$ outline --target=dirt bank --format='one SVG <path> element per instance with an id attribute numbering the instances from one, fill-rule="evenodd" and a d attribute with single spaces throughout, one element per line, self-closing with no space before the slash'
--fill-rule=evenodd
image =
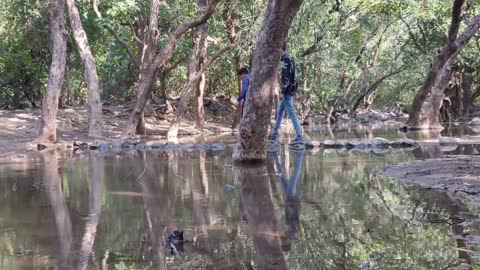
<path id="1" fill-rule="evenodd" d="M 12 153 L 25 151 L 27 144 L 36 138 L 40 129 L 41 109 L 27 109 L 23 110 L 0 110 L 0 156 L 4 156 Z M 87 107 L 77 107 L 73 108 L 59 109 L 57 120 L 57 134 L 59 140 L 68 142 L 75 141 L 91 141 L 92 139 L 86 137 L 87 131 Z M 226 133 L 231 133 L 230 125 L 232 124 L 235 107 L 230 101 L 224 100 L 225 101 L 212 102 L 205 108 L 206 116 L 205 134 L 210 135 Z M 104 136 L 103 140 L 109 140 L 119 138 L 126 125 L 131 107 L 118 105 L 120 106 L 104 106 L 103 110 L 104 116 Z M 169 117 L 174 116 L 157 113 L 152 109 L 147 115 L 146 120 L 147 134 L 145 137 L 152 140 L 164 138 L 169 127 Z M 192 135 L 200 135 L 194 128 L 194 119 L 193 110 L 187 114 L 180 128 L 179 136 Z"/>
<path id="2" fill-rule="evenodd" d="M 381 171 L 377 172 L 380 175 L 394 177 L 405 182 L 418 184 L 426 188 L 470 195 L 475 195 L 480 194 L 480 156 L 474 155 L 472 156 L 448 156 L 444 158 L 423 160 L 410 164 L 402 164 L 392 167 L 388 167 Z"/>

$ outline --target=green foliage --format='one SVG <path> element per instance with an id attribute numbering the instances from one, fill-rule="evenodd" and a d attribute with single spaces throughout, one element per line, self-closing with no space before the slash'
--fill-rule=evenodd
<path id="1" fill-rule="evenodd" d="M 295 19 L 289 37 L 289 51 L 296 59 L 298 66 L 302 68 L 299 74 L 302 78 L 300 88 L 309 95 L 314 107 L 322 109 L 334 96 L 343 96 L 351 103 L 384 76 L 395 73 L 380 82 L 375 89 L 377 105 L 393 105 L 398 102 L 409 103 L 423 80 L 438 49 L 445 45 L 451 14 L 451 2 L 438 0 L 406 1 L 356 0 L 306 0 Z M 6 1 L 0 2 L 0 98 L 0 106 L 18 106 L 25 101 L 39 103 L 46 85 L 50 60 L 48 19 L 49 15 L 49 1 Z M 103 18 L 96 17 L 90 0 L 77 1 L 82 21 L 97 61 L 99 75 L 103 90 L 102 97 L 104 101 L 121 102 L 130 101 L 136 97 L 135 89 L 139 70 L 133 63 L 124 46 L 113 37 L 107 28 L 114 30 L 140 60 L 142 53 L 138 46 L 139 31 L 133 34 L 143 24 L 148 24 L 150 0 L 100 1 L 99 10 Z M 221 4 L 208 23 L 209 42 L 209 56 L 230 42 L 228 31 L 224 19 L 225 14 L 233 15 L 236 35 L 240 40 L 239 45 L 212 65 L 207 73 L 207 94 L 231 96 L 238 93 L 234 57 L 239 54 L 242 64 L 249 64 L 266 5 L 266 1 L 251 0 L 245 1 L 231 0 Z M 164 45 L 178 25 L 187 20 L 197 17 L 198 11 L 194 1 L 173 0 L 159 2 L 159 48 Z M 68 68 L 67 77 L 78 101 L 85 101 L 85 86 L 81 62 L 70 38 L 68 53 Z M 477 38 L 458 57 L 458 66 L 473 68 L 473 74 L 478 74 L 479 52 Z M 167 76 L 167 93 L 172 96 L 177 96 L 186 83 L 185 62 Z M 173 62 L 188 54 L 191 44 L 191 36 L 189 32 L 178 42 Z M 471 16 L 478 8 L 476 4 L 466 11 Z M 473 82 L 478 87 L 478 75 Z"/>

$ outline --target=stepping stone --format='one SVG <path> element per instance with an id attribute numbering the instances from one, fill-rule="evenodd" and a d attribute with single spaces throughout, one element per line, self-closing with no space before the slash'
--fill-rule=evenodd
<path id="1" fill-rule="evenodd" d="M 180 148 L 185 151 L 187 152 L 191 152 L 195 151 L 195 145 L 193 144 L 183 144 L 185 145 L 181 145 Z"/>
<path id="2" fill-rule="evenodd" d="M 472 119 L 469 123 L 470 126 L 480 126 L 480 118 L 476 117 Z"/>
<path id="3" fill-rule="evenodd" d="M 456 144 L 452 144 L 450 145 L 440 145 L 440 151 L 444 152 L 448 152 L 455 151 L 458 147 L 458 145 Z"/>
<path id="4" fill-rule="evenodd" d="M 321 142 L 313 140 L 309 141 L 307 141 L 305 142 L 305 146 L 308 148 L 316 148 L 321 147 L 322 143 L 321 145 Z"/>
<path id="5" fill-rule="evenodd" d="M 146 151 L 150 150 L 150 146 L 147 145 L 143 143 L 139 143 L 141 144 L 137 144 L 135 148 L 140 151 Z"/>
<path id="6" fill-rule="evenodd" d="M 224 151 L 226 147 L 227 146 L 223 143 L 214 143 L 213 145 L 212 143 L 211 149 L 214 151 Z"/>
<path id="7" fill-rule="evenodd" d="M 197 145 L 196 146 L 197 150 L 204 151 L 208 150 L 209 148 L 210 150 L 210 146 L 206 144 L 199 144 Z"/>
<path id="8" fill-rule="evenodd" d="M 151 146 L 151 149 L 154 151 L 163 151 L 164 149 L 164 145 L 160 144 L 155 144 Z"/>
<path id="9" fill-rule="evenodd" d="M 381 147 L 377 147 L 372 149 L 372 152 L 377 155 L 384 155 L 391 151 L 390 150 L 389 148 Z"/>
<path id="10" fill-rule="evenodd" d="M 353 139 L 355 140 L 351 140 L 346 143 L 346 146 L 350 148 L 366 148 L 368 146 L 369 142 L 363 140 L 357 139 Z"/>
<path id="11" fill-rule="evenodd" d="M 389 140 L 379 137 L 377 137 L 372 140 L 372 147 L 375 148 L 388 148 L 391 143 Z"/>
<path id="12" fill-rule="evenodd" d="M 439 140 L 440 145 L 456 145 L 458 143 L 458 139 L 450 137 L 441 137 Z"/>
<path id="13" fill-rule="evenodd" d="M 392 144 L 392 146 L 397 147 L 411 147 L 419 145 L 417 143 L 417 142 L 411 139 L 396 139 Z"/>

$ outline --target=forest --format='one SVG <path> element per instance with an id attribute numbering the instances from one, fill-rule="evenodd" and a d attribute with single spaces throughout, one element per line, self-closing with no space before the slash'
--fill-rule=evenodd
<path id="1" fill-rule="evenodd" d="M 480 28 L 480 2 L 476 0 L 47 0 L 0 0 L 0 219 L 0 268 L 5 269 L 320 269 L 337 270 L 382 269 L 480 269 Z"/>
<path id="2" fill-rule="evenodd" d="M 56 118 L 56 103 L 60 108 L 82 106 L 88 107 L 88 136 L 98 137 L 102 135 L 102 105 L 135 103 L 123 132 L 124 137 L 146 133 L 144 110 L 151 104 L 159 105 L 153 108 L 170 122 L 169 137 L 178 135 L 178 126 L 188 111 L 195 115 L 195 128 L 201 132 L 205 122 L 205 103 L 214 100 L 236 100 L 240 86 L 237 70 L 246 65 L 253 69 L 253 77 L 257 76 L 254 55 L 260 39 L 256 40 L 263 25 L 268 23 L 264 15 L 270 9 L 277 8 L 266 1 L 206 1 L 137 1 L 133 0 L 117 1 L 70 1 L 61 1 L 2 1 L 0 25 L 0 109 L 14 109 L 44 106 L 41 137 L 53 141 L 57 139 L 49 118 Z M 308 1 L 289 1 L 282 10 L 287 33 L 277 37 L 287 41 L 289 54 L 295 58 L 299 88 L 296 102 L 301 120 L 324 114 L 323 122 L 334 122 L 337 113 L 353 114 L 374 107 L 399 108 L 410 115 L 407 124 L 408 128 L 438 128 L 441 122 L 465 121 L 476 112 L 475 101 L 480 94 L 478 72 L 480 42 L 478 32 L 480 18 L 477 1 L 416 1 L 334 0 Z M 282 29 L 265 29 L 272 35 Z M 278 48 L 283 40 L 274 40 Z"/>

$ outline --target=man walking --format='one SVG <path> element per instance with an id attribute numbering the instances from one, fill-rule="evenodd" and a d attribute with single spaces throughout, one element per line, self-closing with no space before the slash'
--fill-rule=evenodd
<path id="1" fill-rule="evenodd" d="M 250 80 L 248 67 L 243 67 L 238 71 L 238 75 L 241 80 L 241 89 L 239 97 L 238 96 L 237 101 L 241 107 L 241 116 L 243 116 L 243 111 L 248 90 L 249 86 L 249 82 Z"/>
<path id="2" fill-rule="evenodd" d="M 277 116 L 276 123 L 271 133 L 267 138 L 274 141 L 278 139 L 278 132 L 283 116 L 285 109 L 288 115 L 291 120 L 295 130 L 296 137 L 290 144 L 290 146 L 304 146 L 304 140 L 301 128 L 298 117 L 297 117 L 293 102 L 293 97 L 297 89 L 295 63 L 293 58 L 289 56 L 286 52 L 286 45 L 285 43 L 282 49 L 283 53 L 281 60 L 282 61 L 281 78 L 281 92 L 283 97 L 279 105 L 277 112 Z"/>

